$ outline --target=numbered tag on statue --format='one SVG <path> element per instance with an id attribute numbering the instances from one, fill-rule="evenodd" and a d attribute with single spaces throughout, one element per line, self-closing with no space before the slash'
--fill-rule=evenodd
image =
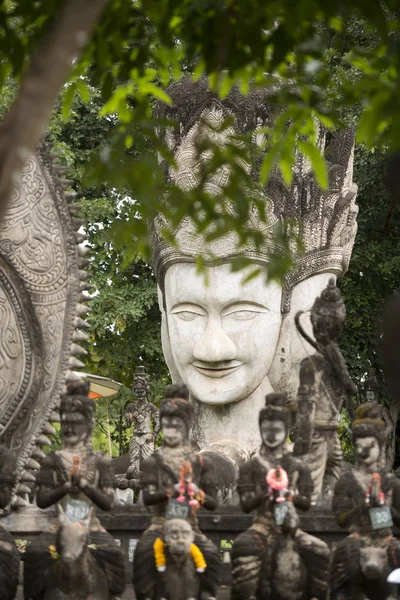
<path id="1" fill-rule="evenodd" d="M 81 521 L 85 519 L 89 513 L 90 508 L 90 504 L 88 502 L 80 500 L 68 500 L 65 510 L 66 515 L 71 522 L 77 522 Z"/>
<path id="2" fill-rule="evenodd" d="M 166 519 L 174 519 L 174 518 L 186 520 L 189 516 L 190 508 L 187 502 L 179 502 L 175 499 L 171 499 L 168 503 L 166 511 Z"/>
<path id="3" fill-rule="evenodd" d="M 393 523 L 390 508 L 389 506 L 383 506 L 379 507 L 369 508 L 369 513 L 373 531 L 374 530 L 386 528 L 389 528 L 393 526 Z"/>
<path id="4" fill-rule="evenodd" d="M 274 505 L 274 514 L 275 524 L 280 527 L 283 523 L 285 518 L 288 511 L 288 503 L 289 502 L 285 501 L 284 502 L 276 503 Z"/>

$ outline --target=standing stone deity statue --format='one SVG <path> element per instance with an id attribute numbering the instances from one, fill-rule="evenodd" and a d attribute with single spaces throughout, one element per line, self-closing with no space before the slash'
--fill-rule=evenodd
<path id="1" fill-rule="evenodd" d="M 193 500 L 210 510 L 216 509 L 217 487 L 212 468 L 207 459 L 193 450 L 189 437 L 189 433 L 193 422 L 193 406 L 188 399 L 189 394 L 185 385 L 170 385 L 165 392 L 165 397 L 160 407 L 160 418 L 163 435 L 163 446 L 155 451 L 152 457 L 144 462 L 141 474 L 140 485 L 143 491 L 143 500 L 146 505 L 153 507 L 153 515 L 150 527 L 146 530 L 140 539 L 136 548 L 133 567 L 134 577 L 134 587 L 137 600 L 153 599 L 157 575 L 155 557 L 155 543 L 158 538 L 163 538 L 167 512 L 171 499 L 178 498 L 182 495 L 181 482 L 183 468 L 191 480 L 186 482 L 192 492 Z M 218 548 L 200 532 L 194 510 L 189 516 L 189 521 L 194 531 L 194 542 L 204 557 L 207 566 L 201 580 L 201 600 L 210 600 L 216 596 L 219 579 L 219 557 Z"/>
<path id="2" fill-rule="evenodd" d="M 232 600 L 262 600 L 269 597 L 278 600 L 324 600 L 327 595 L 330 551 L 325 543 L 299 529 L 296 508 L 305 511 L 310 508 L 312 489 L 311 474 L 306 464 L 289 452 L 286 444 L 291 420 L 286 395 L 273 393 L 266 396 L 265 407 L 259 413 L 259 425 L 262 441 L 260 451 L 240 468 L 238 487 L 241 505 L 244 512 L 256 511 L 256 516 L 252 526 L 235 540 L 232 550 Z"/>
<path id="3" fill-rule="evenodd" d="M 6 530 L 0 521 L 0 600 L 13 600 L 16 596 L 19 579 L 20 556 L 13 537 Z M 4 446 L 0 444 L 0 509 L 5 509 L 11 502 L 12 491 L 16 481 L 16 462 L 12 452 Z"/>
<path id="4" fill-rule="evenodd" d="M 138 481 L 142 465 L 144 461 L 151 456 L 155 448 L 155 441 L 160 430 L 159 412 L 157 407 L 148 400 L 149 388 L 149 384 L 148 377 L 143 366 L 139 366 L 135 374 L 132 389 L 136 396 L 136 401 L 128 405 L 125 411 L 126 427 L 134 426 L 133 434 L 129 444 L 129 453 L 130 465 L 127 471 L 127 478 Z"/>
<path id="5" fill-rule="evenodd" d="M 303 456 L 311 471 L 314 487 L 312 498 L 313 502 L 326 500 L 331 497 L 334 482 L 339 476 L 341 470 L 343 458 L 338 432 L 340 410 L 345 402 L 352 415 L 351 397 L 357 394 L 357 389 L 350 378 L 345 361 L 339 347 L 339 340 L 346 314 L 343 298 L 333 279 L 331 279 L 328 285 L 316 299 L 311 310 L 311 320 L 315 342 L 303 329 L 300 322 L 300 311 L 296 316 L 296 324 L 301 335 L 318 351 L 302 361 L 300 369 L 300 382 L 297 399 L 298 409 L 294 454 Z"/>
<path id="6" fill-rule="evenodd" d="M 113 481 L 114 477 L 110 460 L 92 449 L 91 439 L 95 412 L 95 402 L 88 397 L 89 383 L 74 382 L 69 384 L 66 395 L 62 396 L 60 409 L 62 441 L 61 451 L 51 452 L 43 461 L 37 479 L 37 489 L 36 500 L 39 508 L 46 508 L 55 504 L 59 506 L 63 518 L 75 523 L 84 522 L 95 507 L 107 511 L 111 509 L 114 501 Z M 57 524 L 48 531 L 43 533 L 28 546 L 25 558 L 24 592 L 27 599 L 38 600 L 44 598 L 49 586 L 57 587 L 57 581 L 53 578 L 49 581 L 47 576 L 49 572 L 60 537 Z M 111 536 L 101 525 L 94 513 L 89 520 L 88 526 L 90 554 L 105 574 L 111 598 L 123 593 L 125 588 L 124 561 L 121 551 Z M 90 579 L 90 570 L 86 575 Z"/>
<path id="7" fill-rule="evenodd" d="M 198 448 L 202 449 L 221 439 L 234 439 L 235 445 L 254 453 L 259 443 L 256 419 L 251 417 L 261 411 L 266 393 L 288 391 L 291 400 L 295 399 L 300 361 L 308 355 L 295 332 L 294 316 L 298 310 L 309 310 L 314 299 L 327 284 L 330 277 L 343 274 L 347 270 L 356 232 L 356 187 L 352 180 L 354 137 L 351 131 L 330 134 L 317 123 L 318 147 L 327 160 L 329 175 L 329 189 L 324 192 L 317 186 L 310 163 L 296 149 L 292 185 L 287 187 L 277 169 L 273 170 L 265 189 L 261 190 L 259 199 L 265 203 L 268 220 L 262 223 L 255 205 L 251 207 L 248 222 L 242 225 L 262 237 L 262 245 L 241 244 L 237 233 L 230 233 L 210 243 L 197 231 L 193 221 L 187 216 L 173 232 L 174 246 L 163 237 L 163 231 L 169 225 L 160 214 L 154 221 L 152 241 L 154 270 L 159 288 L 159 302 L 162 315 L 162 339 L 164 355 L 174 382 L 187 384 L 196 410 L 193 438 Z M 265 141 L 262 127 L 272 127 L 281 110 L 267 100 L 276 87 L 253 90 L 245 97 L 235 88 L 222 101 L 210 90 L 205 77 L 195 82 L 187 77 L 166 89 L 172 100 L 172 105 L 159 104 L 155 114 L 171 122 L 163 137 L 175 159 L 174 168 L 166 166 L 167 180 L 185 190 L 193 190 L 199 185 L 208 155 L 198 145 L 209 139 L 223 146 L 231 141 L 231 136 L 252 134 L 251 152 L 260 155 L 260 143 Z M 288 217 L 296 220 L 305 251 L 301 256 L 294 256 L 294 266 L 281 286 L 267 279 L 270 258 L 274 253 L 287 254 L 287 249 L 272 243 L 274 229 Z M 221 195 L 231 176 L 229 168 L 223 165 L 206 183 L 205 190 L 212 195 Z M 262 273 L 242 284 L 248 270 L 233 273 L 230 262 L 239 256 L 249 259 Z M 240 166 L 258 182 L 260 162 L 255 157 L 247 162 L 243 159 Z M 205 273 L 198 273 L 196 259 L 200 254 L 205 264 Z M 232 119 L 229 126 L 221 127 L 227 118 Z"/>
<path id="8" fill-rule="evenodd" d="M 334 488 L 333 507 L 338 524 L 351 532 L 349 536 L 338 544 L 333 555 L 331 574 L 331 600 L 351 600 L 355 598 L 366 598 L 370 600 L 384 600 L 390 596 L 390 587 L 387 581 L 389 572 L 400 567 L 400 543 L 392 534 L 392 525 L 400 526 L 400 482 L 395 475 L 384 472 L 385 423 L 381 418 L 379 405 L 374 402 L 361 405 L 356 409 L 356 417 L 352 428 L 356 459 L 356 468 L 341 474 Z"/>

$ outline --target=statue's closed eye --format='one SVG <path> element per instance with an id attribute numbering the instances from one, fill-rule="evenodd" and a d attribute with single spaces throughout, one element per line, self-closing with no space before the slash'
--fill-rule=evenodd
<path id="1" fill-rule="evenodd" d="M 192 321 L 197 318 L 202 316 L 204 315 L 195 312 L 187 311 L 178 311 L 180 312 L 175 312 L 173 313 L 181 319 L 185 321 Z"/>
<path id="2" fill-rule="evenodd" d="M 239 310 L 241 311 L 236 311 L 228 313 L 229 314 L 224 315 L 224 317 L 228 317 L 239 320 L 249 320 L 254 318 L 261 313 L 249 310 Z"/>
<path id="3" fill-rule="evenodd" d="M 192 321 L 196 319 L 207 315 L 206 311 L 201 307 L 195 304 L 189 303 L 182 303 L 174 306 L 171 312 L 175 315 L 180 319 L 184 321 Z"/>

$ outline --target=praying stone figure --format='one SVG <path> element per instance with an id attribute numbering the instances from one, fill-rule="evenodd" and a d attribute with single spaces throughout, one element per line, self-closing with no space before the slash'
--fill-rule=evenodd
<path id="1" fill-rule="evenodd" d="M 180 385 L 173 385 L 166 388 L 165 397 L 160 407 L 160 418 L 163 435 L 163 446 L 155 451 L 152 457 L 144 462 L 141 474 L 140 485 L 143 491 L 143 500 L 146 505 L 153 507 L 153 515 L 150 527 L 142 535 L 135 550 L 133 567 L 135 592 L 137 600 L 153 600 L 157 575 L 155 556 L 155 543 L 158 538 L 162 538 L 170 499 L 177 498 L 181 500 L 182 493 L 187 488 L 193 497 L 191 501 L 211 510 L 216 508 L 217 487 L 211 464 L 201 455 L 193 451 L 189 438 L 189 434 L 193 421 L 193 406 L 189 401 L 187 387 Z M 218 549 L 200 532 L 194 509 L 188 518 L 194 532 L 194 542 L 204 557 L 207 566 L 201 580 L 201 600 L 210 600 L 216 596 L 218 586 L 220 565 Z"/>
<path id="2" fill-rule="evenodd" d="M 327 161 L 329 174 L 329 189 L 324 192 L 318 187 L 308 160 L 296 150 L 292 185 L 287 187 L 275 168 L 258 199 L 266 203 L 267 223 L 261 222 L 256 205 L 251 205 L 249 219 L 242 228 L 259 233 L 263 241 L 259 247 L 240 243 L 239 236 L 233 232 L 209 243 L 196 230 L 194 222 L 187 216 L 173 233 L 175 244 L 170 244 L 161 233 L 169 225 L 161 215 L 154 220 L 152 238 L 154 270 L 159 288 L 159 302 L 162 315 L 162 339 L 164 355 L 174 383 L 187 384 L 195 407 L 194 441 L 200 450 L 217 441 L 225 440 L 223 446 L 254 452 L 260 444 L 255 416 L 262 409 L 266 393 L 287 391 L 292 402 L 296 396 L 299 366 L 312 347 L 298 339 L 293 316 L 300 310 L 309 310 L 315 298 L 326 286 L 330 277 L 343 274 L 348 267 L 356 231 L 356 187 L 352 180 L 354 139 L 352 131 L 329 133 L 317 122 L 317 145 Z M 265 138 L 261 128 L 272 127 L 281 109 L 267 100 L 276 90 L 275 86 L 253 90 L 245 97 L 235 87 L 222 101 L 207 87 L 207 77 L 195 81 L 186 78 L 170 86 L 167 91 L 172 100 L 172 105 L 158 104 L 156 115 L 172 123 L 162 135 L 175 159 L 175 167 L 166 166 L 167 180 L 185 190 L 195 190 L 202 178 L 202 166 L 207 162 L 208 154 L 199 150 L 199 144 L 211 139 L 223 147 L 234 134 L 253 136 L 250 152 L 260 153 L 259 145 Z M 267 281 L 270 258 L 275 253 L 287 255 L 287 249 L 272 243 L 272 232 L 288 217 L 296 220 L 305 252 L 300 256 L 294 256 L 294 267 L 287 276 L 282 287 L 274 281 Z M 212 195 L 222 194 L 231 177 L 229 167 L 222 166 L 205 184 L 205 190 Z M 260 159 L 241 160 L 241 166 L 255 181 L 259 179 Z M 237 257 L 249 258 L 253 266 L 240 272 L 232 272 L 230 262 Z M 260 269 L 260 275 L 242 284 L 243 279 L 254 266 Z M 205 265 L 205 273 L 198 273 L 196 259 L 200 254 Z M 229 126 L 221 127 L 228 117 L 232 120 Z"/>
<path id="3" fill-rule="evenodd" d="M 400 543 L 392 534 L 392 525 L 400 526 L 400 482 L 394 475 L 384 472 L 385 422 L 380 418 L 380 406 L 376 402 L 360 405 L 356 411 L 356 417 L 352 427 L 356 461 L 356 469 L 342 473 L 334 488 L 333 507 L 338 524 L 351 532 L 349 536 L 338 544 L 333 555 L 331 574 L 331 600 L 352 600 L 356 598 L 365 598 L 371 600 L 384 600 L 390 596 L 390 587 L 386 580 L 390 572 L 400 567 Z"/>
<path id="4" fill-rule="evenodd" d="M 246 463 L 240 467 L 238 489 L 241 505 L 244 512 L 256 511 L 256 516 L 252 526 L 235 540 L 232 549 L 232 600 L 263 600 L 268 597 L 277 600 L 324 600 L 327 595 L 330 551 L 325 543 L 299 529 L 296 508 L 306 512 L 311 505 L 312 481 L 309 469 L 301 460 L 288 451 L 286 443 L 291 420 L 285 395 L 273 393 L 266 396 L 265 407 L 259 413 L 259 425 L 262 441 L 260 450 Z"/>
<path id="5" fill-rule="evenodd" d="M 311 320 L 315 341 L 304 331 L 300 323 L 301 311 L 296 316 L 296 324 L 301 335 L 318 351 L 302 361 L 300 369 L 300 382 L 297 399 L 298 407 L 294 453 L 303 457 L 310 469 L 314 486 L 312 498 L 313 503 L 326 500 L 331 497 L 334 482 L 339 477 L 343 460 L 342 450 L 338 434 L 339 417 L 342 406 L 346 404 L 352 416 L 351 397 L 357 394 L 357 389 L 350 378 L 345 361 L 339 347 L 339 340 L 346 314 L 344 302 L 340 292 L 332 278 L 315 302 L 311 310 Z"/>
<path id="6" fill-rule="evenodd" d="M 13 537 L 8 533 L 0 521 L 0 600 L 13 600 L 16 596 L 19 579 L 20 556 Z M 16 461 L 11 451 L 3 445 L 0 445 L 0 508 L 4 509 L 10 504 L 13 488 L 16 482 Z"/>
<path id="7" fill-rule="evenodd" d="M 135 402 L 128 405 L 125 411 L 126 423 L 127 427 L 134 426 L 134 431 L 129 446 L 130 467 L 128 468 L 127 475 L 128 479 L 138 480 L 143 461 L 150 457 L 154 451 L 155 447 L 155 440 L 160 430 L 159 416 L 157 407 L 148 401 L 149 383 L 147 375 L 143 366 L 139 366 L 134 378 L 132 389 L 136 396 Z"/>
<path id="8" fill-rule="evenodd" d="M 64 521 L 73 522 L 76 530 L 79 522 L 83 531 L 86 520 L 88 529 L 89 564 L 88 571 L 82 574 L 83 581 L 74 583 L 78 586 L 82 586 L 93 577 L 90 565 L 96 563 L 96 571 L 100 565 L 105 576 L 110 598 L 122 594 L 125 588 L 124 561 L 121 550 L 93 513 L 94 507 L 109 511 L 114 503 L 113 476 L 111 461 L 101 453 L 93 451 L 91 441 L 92 430 L 94 425 L 95 403 L 88 397 L 89 383 L 74 382 L 69 384 L 66 394 L 62 396 L 60 409 L 62 441 L 61 451 L 51 452 L 43 461 L 37 479 L 37 491 L 36 500 L 39 508 L 46 508 L 57 503 Z M 57 548 L 61 538 L 63 522 L 56 525 L 40 535 L 28 547 L 25 557 L 24 580 L 25 599 L 40 600 L 51 597 L 50 592 L 53 588 L 60 589 L 60 598 L 63 586 L 70 587 L 70 581 L 65 581 L 65 572 L 59 573 L 57 569 L 52 576 L 52 567 L 59 552 Z M 79 587 L 69 595 L 64 598 L 79 598 Z"/>

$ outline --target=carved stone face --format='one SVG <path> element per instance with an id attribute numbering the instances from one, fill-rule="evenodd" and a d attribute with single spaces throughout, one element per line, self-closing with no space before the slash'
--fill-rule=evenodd
<path id="1" fill-rule="evenodd" d="M 242 285 L 245 272 L 232 273 L 228 264 L 206 268 L 206 286 L 204 275 L 196 273 L 196 265 L 183 263 L 171 266 L 167 271 L 165 279 L 165 299 L 168 342 L 175 367 L 181 380 L 187 385 L 196 399 L 207 404 L 226 404 L 242 400 L 250 395 L 266 378 L 274 356 L 281 325 L 281 287 L 275 283 L 265 283 L 265 278 L 260 276 Z"/>
<path id="2" fill-rule="evenodd" d="M 165 415 L 161 420 L 161 425 L 163 433 L 164 438 L 164 442 L 167 446 L 172 447 L 176 447 L 182 444 L 187 438 L 188 434 L 186 426 L 184 422 L 181 418 L 174 416 L 170 417 Z"/>
<path id="3" fill-rule="evenodd" d="M 381 451 L 380 447 L 376 438 L 372 436 L 364 437 L 355 439 L 355 450 L 358 461 L 368 466 L 373 464 L 378 461 Z"/>
<path id="4" fill-rule="evenodd" d="M 166 521 L 164 528 L 164 537 L 170 553 L 175 556 L 182 556 L 189 553 L 190 547 L 194 540 L 194 533 L 191 526 L 187 521 L 180 519 L 172 519 Z"/>
<path id="5" fill-rule="evenodd" d="M 73 446 L 79 444 L 80 442 L 85 441 L 90 434 L 90 429 L 87 421 L 81 413 L 77 412 L 65 412 L 61 414 L 61 431 L 64 441 L 69 445 Z"/>
<path id="6" fill-rule="evenodd" d="M 287 432 L 285 424 L 280 420 L 266 420 L 266 419 L 261 422 L 260 427 L 260 431 L 263 443 L 269 448 L 272 449 L 278 448 L 280 446 L 285 442 L 287 436 Z"/>

